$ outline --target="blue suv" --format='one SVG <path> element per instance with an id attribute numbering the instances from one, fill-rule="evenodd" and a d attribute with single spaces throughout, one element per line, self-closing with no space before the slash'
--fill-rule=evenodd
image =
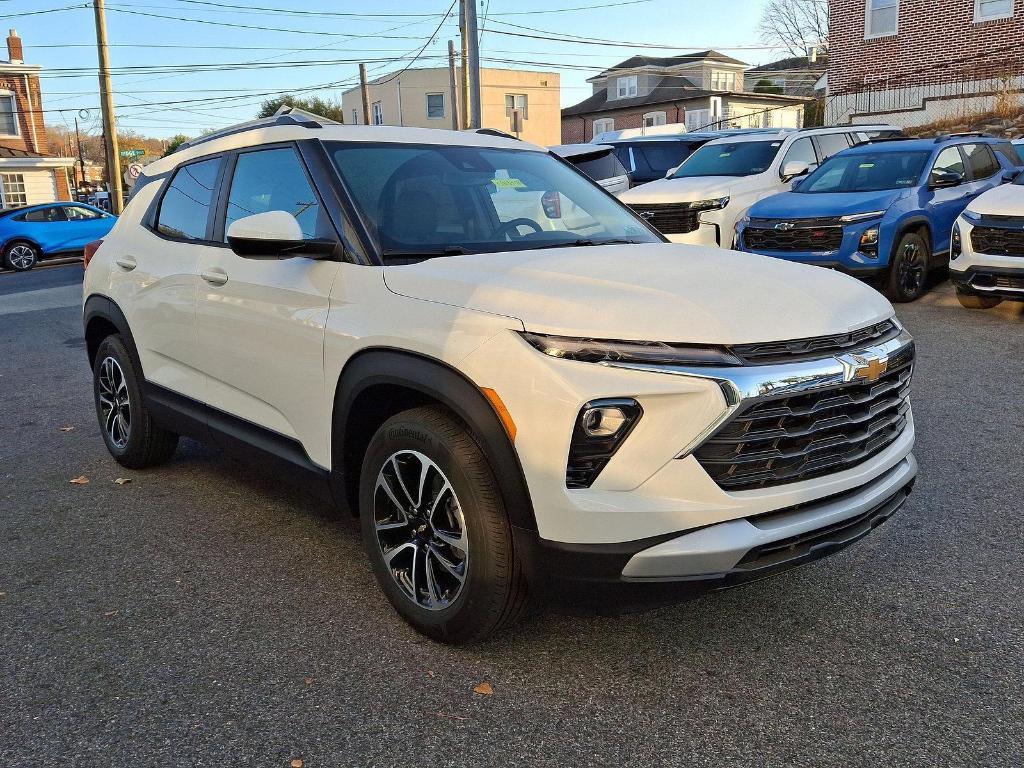
<path id="1" fill-rule="evenodd" d="M 814 171 L 794 183 L 793 191 L 774 195 L 753 205 L 737 225 L 736 244 L 740 250 L 838 269 L 860 277 L 880 278 L 890 299 L 899 302 L 913 301 L 924 292 L 929 270 L 947 263 L 953 222 L 976 196 L 1017 176 L 1023 163 L 1010 142 L 976 134 L 924 139 L 889 138 L 867 142 L 835 154 Z"/>

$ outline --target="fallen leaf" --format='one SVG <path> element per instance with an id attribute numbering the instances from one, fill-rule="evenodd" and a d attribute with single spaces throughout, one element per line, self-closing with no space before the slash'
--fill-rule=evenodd
<path id="1" fill-rule="evenodd" d="M 114 480 L 114 483 L 118 485 L 124 485 L 132 482 L 132 478 L 127 478 L 121 477 L 123 478 L 118 478 Z"/>
<path id="2" fill-rule="evenodd" d="M 459 720 L 469 720 L 470 718 L 462 716 L 454 715 L 438 711 L 434 713 L 437 717 L 448 719 Z"/>
<path id="3" fill-rule="evenodd" d="M 105 612 L 103 615 L 108 618 L 114 616 L 120 611 L 116 610 L 112 610 L 112 611 Z"/>
<path id="4" fill-rule="evenodd" d="M 306 677 L 304 681 L 307 686 L 312 686 L 314 682 L 314 678 L 312 677 Z"/>
<path id="5" fill-rule="evenodd" d="M 70 484 L 81 485 L 88 484 L 90 481 L 88 477 L 84 475 L 80 475 L 80 476 L 70 480 L 69 482 Z"/>
<path id="6" fill-rule="evenodd" d="M 491 695 L 495 692 L 491 684 L 485 681 L 480 683 L 473 689 L 474 693 L 482 695 Z"/>
<path id="7" fill-rule="evenodd" d="M 435 677 L 435 673 L 432 671 L 429 670 L 425 673 L 429 676 L 427 677 L 433 678 Z"/>
<path id="8" fill-rule="evenodd" d="M 304 762 L 300 759 L 293 759 L 290 763 L 291 768 L 303 768 Z"/>
<path id="9" fill-rule="evenodd" d="M 60 431 L 66 433 L 71 432 L 75 430 L 75 426 L 65 426 L 60 428 Z"/>

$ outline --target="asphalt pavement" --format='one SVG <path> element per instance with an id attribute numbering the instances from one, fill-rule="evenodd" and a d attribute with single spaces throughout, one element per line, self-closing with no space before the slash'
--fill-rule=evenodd
<path id="1" fill-rule="evenodd" d="M 471 648 L 448 648 L 423 639 L 399 620 L 377 589 L 362 553 L 356 526 L 289 481 L 187 440 L 169 465 L 140 473 L 120 468 L 105 451 L 93 413 L 76 290 L 82 267 L 73 265 L 0 276 L 0 766 L 287 766 L 300 759 L 304 766 L 999 766 L 1024 765 L 1024 558 L 1021 501 L 1024 496 L 1024 312 L 1013 304 L 982 313 L 960 309 L 947 283 L 898 313 L 919 343 L 913 398 L 921 475 L 912 498 L 894 519 L 849 550 L 785 575 L 654 612 L 615 618 L 587 618 L 541 613 L 501 638 Z M 490 696 L 473 692 L 481 681 L 493 686 Z"/>

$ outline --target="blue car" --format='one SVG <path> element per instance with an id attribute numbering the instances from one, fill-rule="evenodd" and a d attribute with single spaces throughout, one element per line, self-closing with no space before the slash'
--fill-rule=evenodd
<path id="1" fill-rule="evenodd" d="M 890 299 L 900 302 L 913 301 L 925 291 L 929 270 L 948 264 L 952 224 L 976 196 L 1015 177 L 1021 170 L 1021 159 L 1010 142 L 979 135 L 961 135 L 927 139 L 885 139 L 867 142 L 835 154 L 809 175 L 794 183 L 793 191 L 778 194 L 755 203 L 737 225 L 736 244 L 740 250 L 837 269 L 861 277 L 879 279 Z"/>
<path id="2" fill-rule="evenodd" d="M 41 258 L 82 251 L 87 243 L 103 238 L 116 223 L 116 217 L 98 208 L 83 203 L 49 203 L 40 205 L 0 210 L 0 251 L 4 268 L 25 271 L 35 266 Z"/>

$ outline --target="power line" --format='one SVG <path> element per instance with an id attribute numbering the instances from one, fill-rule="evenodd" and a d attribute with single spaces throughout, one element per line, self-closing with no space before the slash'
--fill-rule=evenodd
<path id="1" fill-rule="evenodd" d="M 458 0 L 453 1 L 432 34 L 405 67 L 390 77 L 381 81 L 374 83 L 376 85 L 383 85 L 388 83 L 398 77 L 406 71 L 420 58 L 427 47 L 434 41 L 441 29 L 444 23 L 450 16 Z"/>

